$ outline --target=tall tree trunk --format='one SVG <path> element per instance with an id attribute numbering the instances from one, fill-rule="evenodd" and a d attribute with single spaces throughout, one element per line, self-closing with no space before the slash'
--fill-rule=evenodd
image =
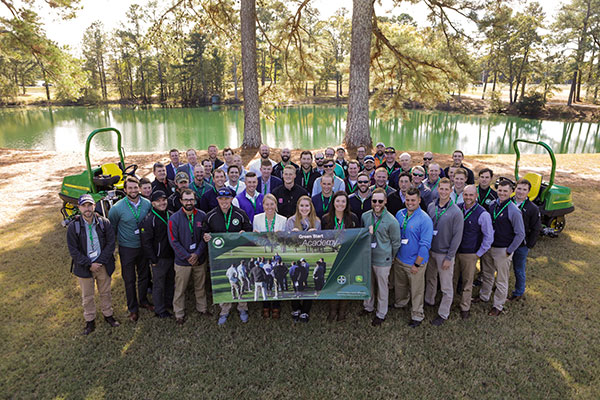
<path id="1" fill-rule="evenodd" d="M 369 125 L 369 86 L 370 56 L 373 19 L 373 0 L 353 0 L 350 67 L 348 110 L 345 137 L 344 141 L 347 147 L 353 149 L 361 145 L 372 147 Z"/>
<path id="2" fill-rule="evenodd" d="M 483 80 L 484 84 L 483 88 L 482 95 L 481 99 L 483 100 L 485 98 L 485 94 L 487 86 L 488 80 L 489 72 L 487 69 L 485 72 L 484 70 L 484 75 Z"/>
<path id="3" fill-rule="evenodd" d="M 138 52 L 138 57 L 140 65 L 139 67 L 141 83 L 142 95 L 143 100 L 146 105 L 148 102 L 148 98 L 146 88 L 146 83 L 143 65 L 143 60 L 141 52 Z"/>
<path id="4" fill-rule="evenodd" d="M 588 75 L 586 81 L 586 99 L 589 99 L 589 92 L 591 85 L 593 77 L 594 61 L 596 49 L 596 45 L 592 46 L 592 54 L 590 58 L 589 65 Z"/>
<path id="5" fill-rule="evenodd" d="M 42 69 L 42 71 L 44 83 L 46 94 L 47 99 L 48 103 L 51 99 L 50 96 L 49 85 L 47 79 L 47 74 L 45 69 L 42 64 L 41 71 Z"/>
<path id="6" fill-rule="evenodd" d="M 579 38 L 573 75 L 567 105 L 570 106 L 572 105 L 573 101 L 577 101 L 576 94 L 577 84 L 580 72 L 581 64 L 583 60 L 585 52 L 587 37 L 587 33 L 588 21 L 590 16 L 591 10 L 591 4 L 592 0 L 586 0 L 587 8 L 585 17 L 583 21 L 583 26 L 581 34 Z"/>
<path id="7" fill-rule="evenodd" d="M 101 86 L 102 96 L 104 101 L 107 101 L 107 88 L 106 75 L 104 62 L 102 52 L 98 52 L 100 53 L 98 57 L 99 61 L 99 70 Z"/>
<path id="8" fill-rule="evenodd" d="M 496 88 L 497 78 L 497 71 L 498 73 L 497 68 L 494 72 L 493 84 L 492 88 L 492 92 L 495 92 Z"/>
<path id="9" fill-rule="evenodd" d="M 237 67 L 238 63 L 237 56 L 234 55 L 233 60 L 232 67 L 232 71 L 234 83 L 234 97 L 235 101 L 239 101 L 238 92 L 238 78 Z"/>
<path id="10" fill-rule="evenodd" d="M 256 60 L 256 0 L 241 0 L 240 18 L 241 20 L 241 39 L 242 61 L 243 88 L 244 102 L 244 136 L 242 144 L 242 148 L 256 148 L 260 146 L 261 142 L 260 120 L 259 105 L 258 82 Z"/>
<path id="11" fill-rule="evenodd" d="M 165 101 L 166 99 L 165 93 L 164 80 L 162 68 L 162 64 L 159 57 L 158 57 L 157 61 L 158 71 L 158 75 L 160 86 L 160 101 L 161 103 Z"/>
<path id="12" fill-rule="evenodd" d="M 580 98 L 581 90 L 582 77 L 583 73 L 582 68 L 580 68 L 580 71 L 578 75 L 578 79 L 576 93 L 576 100 L 577 102 L 581 102 L 581 96 Z"/>
<path id="13" fill-rule="evenodd" d="M 261 50 L 261 56 L 262 54 L 261 63 L 261 86 L 263 86 L 265 85 L 266 75 L 266 52 L 263 50 Z"/>
<path id="14" fill-rule="evenodd" d="M 520 97 L 522 100 L 525 94 L 526 81 L 526 77 L 524 77 L 522 81 L 521 89 L 521 93 Z"/>

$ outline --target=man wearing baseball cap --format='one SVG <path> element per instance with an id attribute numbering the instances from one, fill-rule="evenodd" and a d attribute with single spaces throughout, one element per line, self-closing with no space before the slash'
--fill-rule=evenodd
<path id="1" fill-rule="evenodd" d="M 81 215 L 76 217 L 68 226 L 67 233 L 67 243 L 69 252 L 72 258 L 71 270 L 77 278 L 81 288 L 84 317 L 86 324 L 82 334 L 87 335 L 95 330 L 96 307 L 94 301 L 95 290 L 94 285 L 98 287 L 102 313 L 106 322 L 112 327 L 116 327 L 120 325 L 113 316 L 111 292 L 111 276 L 115 269 L 114 251 L 115 247 L 115 233 L 109 220 L 95 213 L 95 202 L 92 196 L 84 193 L 78 200 L 78 207 Z"/>
<path id="2" fill-rule="evenodd" d="M 240 232 L 251 232 L 253 228 L 251 223 L 246 213 L 241 209 L 231 204 L 235 194 L 230 188 L 220 188 L 217 193 L 218 206 L 211 210 L 207 215 L 203 226 L 204 234 L 204 241 L 208 243 L 211 239 L 211 233 Z M 232 303 L 222 303 L 218 324 L 221 325 L 225 324 L 229 315 L 231 309 Z M 241 321 L 244 323 L 248 322 L 249 317 L 247 303 L 241 302 L 237 304 Z"/>
<path id="3" fill-rule="evenodd" d="M 375 168 L 377 168 L 382 165 L 385 161 L 385 155 L 384 153 L 386 148 L 383 142 L 378 142 L 376 145 L 376 152 L 374 156 L 375 160 Z"/>
<path id="4" fill-rule="evenodd" d="M 172 214 L 167 209 L 167 195 L 161 190 L 156 190 L 151 195 L 152 209 L 141 222 L 141 241 L 145 256 L 149 261 L 150 267 L 152 271 L 153 282 L 152 299 L 153 299 L 155 315 L 160 318 L 167 318 L 172 316 L 166 309 L 172 306 L 174 291 L 174 253 L 170 245 L 168 237 L 168 222 Z"/>
<path id="5" fill-rule="evenodd" d="M 176 189 L 168 198 L 168 205 L 167 207 L 170 212 L 173 213 L 177 212 L 182 206 L 181 198 L 181 194 L 184 190 L 189 188 L 190 179 L 187 173 L 183 171 L 181 171 L 176 174 L 175 179 Z M 198 199 L 196 199 L 196 207 L 198 202 Z"/>
<path id="6" fill-rule="evenodd" d="M 363 161 L 363 172 L 367 174 L 371 180 L 371 184 L 374 184 L 374 174 L 376 169 L 375 164 L 375 158 L 370 155 L 366 155 Z"/>

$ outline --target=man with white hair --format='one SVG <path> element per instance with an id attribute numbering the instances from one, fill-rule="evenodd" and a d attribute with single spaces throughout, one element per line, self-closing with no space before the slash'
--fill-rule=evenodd
<path id="1" fill-rule="evenodd" d="M 411 155 L 405 152 L 400 155 L 399 162 L 400 167 L 391 173 L 389 179 L 390 184 L 394 189 L 398 190 L 398 178 L 402 172 L 406 172 L 411 173 Z"/>
<path id="2" fill-rule="evenodd" d="M 263 160 L 271 162 L 272 167 L 274 167 L 276 163 L 275 161 L 269 158 L 270 153 L 270 149 L 268 145 L 262 144 L 259 149 L 259 153 L 260 157 L 257 159 L 252 161 L 248 166 L 248 170 L 254 172 L 258 177 L 262 177 L 261 169 L 261 165 Z"/>

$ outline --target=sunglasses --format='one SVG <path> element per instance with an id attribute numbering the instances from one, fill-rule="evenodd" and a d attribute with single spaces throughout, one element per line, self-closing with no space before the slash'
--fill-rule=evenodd
<path id="1" fill-rule="evenodd" d="M 360 180 L 356 182 L 359 184 L 369 184 L 370 181 L 368 180 Z"/>
<path id="2" fill-rule="evenodd" d="M 373 204 L 383 204 L 385 200 L 381 199 L 373 199 L 371 200 Z"/>
<path id="3" fill-rule="evenodd" d="M 323 157 L 315 157 L 315 160 L 322 160 L 325 158 Z"/>
<path id="4" fill-rule="evenodd" d="M 420 174 L 414 173 L 412 175 L 415 177 L 424 177 L 424 174 Z"/>
<path id="5" fill-rule="evenodd" d="M 423 157 L 423 160 L 426 161 L 430 161 L 433 159 L 431 157 L 427 158 L 428 157 Z"/>
<path id="6" fill-rule="evenodd" d="M 329 165 L 324 165 L 325 168 L 332 168 L 335 166 L 332 164 L 327 164 Z"/>
<path id="7" fill-rule="evenodd" d="M 395 151 L 385 151 L 385 154 L 395 154 Z"/>

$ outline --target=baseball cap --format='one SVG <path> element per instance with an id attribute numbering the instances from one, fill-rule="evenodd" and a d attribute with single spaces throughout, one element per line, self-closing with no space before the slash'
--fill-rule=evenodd
<path id="1" fill-rule="evenodd" d="M 383 142 L 378 142 L 376 145 L 376 147 L 382 146 L 380 147 L 385 147 L 384 143 Z"/>
<path id="2" fill-rule="evenodd" d="M 90 203 L 95 204 L 95 202 L 93 198 L 90 194 L 84 194 L 80 196 L 78 200 L 78 205 L 80 206 L 86 203 Z"/>
<path id="3" fill-rule="evenodd" d="M 181 171 L 177 173 L 175 177 L 175 182 L 177 183 L 182 182 L 184 181 L 189 182 L 189 177 L 187 173 L 183 171 Z"/>
<path id="4" fill-rule="evenodd" d="M 364 157 L 363 162 L 371 161 L 374 162 L 375 160 L 373 156 L 369 155 L 368 155 Z"/>
<path id="5" fill-rule="evenodd" d="M 161 198 L 165 198 L 167 197 L 165 193 L 161 190 L 157 190 L 151 193 L 151 201 L 155 201 Z"/>
<path id="6" fill-rule="evenodd" d="M 234 197 L 233 191 L 229 188 L 221 188 L 217 193 L 217 198 L 222 197 Z"/>

